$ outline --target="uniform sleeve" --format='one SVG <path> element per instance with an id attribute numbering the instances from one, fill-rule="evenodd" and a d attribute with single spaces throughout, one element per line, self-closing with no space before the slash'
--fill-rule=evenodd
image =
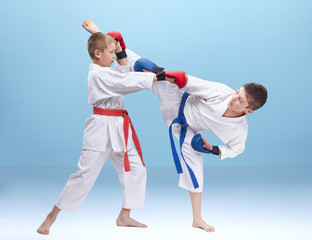
<path id="1" fill-rule="evenodd" d="M 115 65 L 116 71 L 118 71 L 120 73 L 129 73 L 131 71 L 130 68 L 129 63 L 126 64 L 128 65 L 119 65 L 117 60 L 115 60 Z"/>
<path id="2" fill-rule="evenodd" d="M 209 81 L 205 80 L 192 76 L 188 75 L 188 80 L 187 85 L 182 89 L 192 95 L 194 95 L 205 99 L 218 98 L 226 94 L 233 93 L 233 90 L 227 86 L 223 84 L 216 82 Z"/>
<path id="3" fill-rule="evenodd" d="M 220 159 L 222 160 L 226 158 L 233 158 L 240 154 L 244 151 L 245 147 L 245 143 L 247 138 L 247 129 L 245 133 L 243 130 L 241 134 L 239 137 L 235 137 L 233 138 L 228 142 L 224 145 L 218 146 L 221 153 Z"/>
<path id="4" fill-rule="evenodd" d="M 154 76 L 154 74 L 150 73 L 133 72 L 127 73 L 122 73 L 115 71 L 111 69 L 102 69 L 94 72 L 89 77 L 89 87 L 88 89 L 90 98 L 96 100 L 117 96 L 121 96 L 140 91 L 144 89 L 151 90 Z"/>
<path id="5" fill-rule="evenodd" d="M 225 145 L 218 146 L 221 153 L 220 159 L 222 160 L 226 158 L 233 158 L 240 154 L 244 151 L 245 147 L 245 145 L 243 144 L 235 144 L 229 143 Z"/>
<path id="6" fill-rule="evenodd" d="M 123 73 L 130 72 L 134 72 L 134 63 L 141 57 L 137 55 L 137 54 L 132 51 L 128 49 L 126 49 L 127 59 L 128 64 L 126 65 L 119 65 L 116 59 L 115 62 L 115 66 L 116 70 Z"/>

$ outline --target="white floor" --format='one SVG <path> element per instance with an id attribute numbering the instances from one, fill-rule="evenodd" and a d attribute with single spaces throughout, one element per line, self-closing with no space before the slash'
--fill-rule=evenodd
<path id="1" fill-rule="evenodd" d="M 119 212 L 122 194 L 121 187 L 114 169 L 105 166 L 98 180 L 87 198 L 75 214 L 61 212 L 48 237 L 37 234 L 36 230 L 52 207 L 68 178 L 76 169 L 68 168 L 0 168 L 0 240 L 28 240 L 45 239 L 62 240 L 133 239 L 137 240 L 158 239 L 169 239 L 256 240 L 260 239 L 271 240 L 312 240 L 312 168 L 213 168 L 205 169 L 205 184 L 202 202 L 202 214 L 204 219 L 216 228 L 216 233 L 207 233 L 202 230 L 191 227 L 192 219 L 190 200 L 187 192 L 176 186 L 178 179 L 174 168 L 154 168 L 148 169 L 148 179 L 146 205 L 144 209 L 134 210 L 132 216 L 148 225 L 148 229 L 120 228 L 115 226 L 115 220 Z"/>

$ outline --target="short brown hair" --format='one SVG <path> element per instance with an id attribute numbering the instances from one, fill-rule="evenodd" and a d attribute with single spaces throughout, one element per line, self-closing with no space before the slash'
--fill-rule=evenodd
<path id="1" fill-rule="evenodd" d="M 263 85 L 256 83 L 248 83 L 242 86 L 244 87 L 246 94 L 247 99 L 248 97 L 249 106 L 252 110 L 256 110 L 260 108 L 266 103 L 267 97 L 267 90 Z"/>
<path id="2" fill-rule="evenodd" d="M 114 42 L 115 40 L 110 36 L 99 32 L 93 34 L 89 37 L 87 47 L 88 45 L 88 52 L 92 60 L 93 59 L 95 58 L 94 51 L 97 50 L 98 50 L 102 52 L 107 48 L 109 44 Z"/>

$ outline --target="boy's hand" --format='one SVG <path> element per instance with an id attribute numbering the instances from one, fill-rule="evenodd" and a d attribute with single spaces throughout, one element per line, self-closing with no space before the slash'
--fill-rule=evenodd
<path id="1" fill-rule="evenodd" d="M 142 69 L 142 72 L 148 72 L 152 73 L 154 72 L 144 69 Z M 156 82 L 157 80 L 157 76 L 155 73 L 154 76 L 153 81 Z"/>
<path id="2" fill-rule="evenodd" d="M 165 68 L 158 67 L 156 64 L 149 60 L 144 58 L 141 58 L 137 60 L 134 65 L 134 70 L 137 72 L 152 72 L 156 73 L 157 77 L 157 80 L 155 80 L 155 76 L 154 79 L 154 81 L 163 81 L 164 80 L 169 82 L 173 84 L 176 84 L 176 78 L 178 78 L 181 82 L 180 78 L 181 79 L 183 80 L 183 76 L 181 76 L 181 73 L 184 73 L 186 77 L 186 75 L 184 72 L 178 71 L 169 71 L 167 72 L 172 73 L 167 75 L 165 70 L 163 69 Z"/>
<path id="3" fill-rule="evenodd" d="M 127 61 L 126 56 L 128 55 L 124 55 L 121 57 L 117 55 L 123 52 L 121 51 L 123 51 L 121 46 L 119 42 L 120 41 L 115 41 L 115 53 L 117 57 L 117 61 L 119 65 L 127 65 L 128 62 Z"/>
<path id="4" fill-rule="evenodd" d="M 122 49 L 120 43 L 121 42 L 116 41 L 115 44 L 115 53 L 118 53 L 122 51 Z"/>
<path id="5" fill-rule="evenodd" d="M 174 84 L 175 82 L 175 78 L 171 77 L 167 77 L 166 75 L 165 79 L 166 77 L 166 81 L 167 81 Z M 151 73 L 153 72 L 145 69 L 142 69 L 142 72 L 151 72 Z M 155 75 L 153 81 L 157 81 L 157 77 L 155 73 Z"/>
<path id="6" fill-rule="evenodd" d="M 208 143 L 206 139 L 202 137 L 201 139 L 203 143 L 203 148 L 207 149 L 208 151 L 212 151 L 213 148 L 212 145 Z"/>
<path id="7" fill-rule="evenodd" d="M 82 27 L 86 29 L 89 33 L 93 34 L 94 33 L 100 32 L 99 28 L 90 20 L 86 20 L 82 23 Z"/>
<path id="8" fill-rule="evenodd" d="M 165 76 L 166 81 L 171 82 L 169 83 L 175 84 L 176 82 L 175 78 L 171 77 Z"/>

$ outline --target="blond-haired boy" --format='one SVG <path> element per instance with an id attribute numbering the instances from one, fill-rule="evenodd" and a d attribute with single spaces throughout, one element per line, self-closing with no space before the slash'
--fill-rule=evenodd
<path id="1" fill-rule="evenodd" d="M 94 106 L 94 114 L 86 120 L 83 139 L 83 150 L 78 165 L 78 171 L 71 175 L 52 210 L 38 229 L 37 232 L 45 235 L 49 234 L 50 227 L 55 221 L 61 210 L 74 212 L 82 202 L 88 194 L 97 178 L 107 158 L 110 158 L 118 174 L 120 182 L 123 187 L 123 199 L 121 211 L 116 221 L 117 226 L 148 227 L 145 225 L 135 220 L 130 217 L 130 212 L 132 208 L 142 208 L 145 200 L 146 176 L 146 171 L 137 138 L 127 112 L 123 110 L 124 106 L 124 95 L 136 92 L 144 89 L 151 90 L 153 81 L 157 81 L 156 75 L 152 73 L 140 73 L 130 72 L 129 65 L 124 55 L 117 59 L 119 67 L 119 71 L 115 71 L 111 67 L 116 57 L 115 53 L 121 53 L 122 49 L 120 43 L 110 36 L 98 31 L 91 35 L 88 41 L 88 51 L 93 63 L 90 64 L 90 68 L 88 76 L 88 104 Z M 82 26 L 88 30 L 87 23 Z M 172 77 L 165 80 L 173 81 Z M 139 154 L 134 149 L 135 144 Z"/>

